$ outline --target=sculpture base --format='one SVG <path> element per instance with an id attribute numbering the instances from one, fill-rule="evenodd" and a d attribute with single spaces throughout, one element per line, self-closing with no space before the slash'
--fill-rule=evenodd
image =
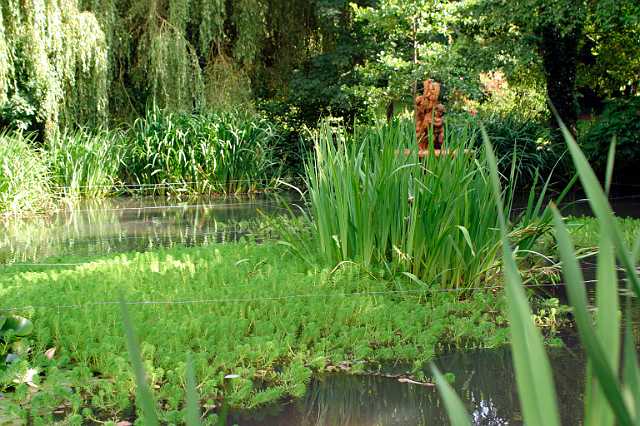
<path id="1" fill-rule="evenodd" d="M 459 150 L 434 149 L 433 150 L 427 149 L 418 149 L 418 157 L 421 159 L 431 155 L 432 152 L 435 157 L 446 156 L 455 156 Z M 411 155 L 414 151 L 410 149 L 404 149 L 404 155 L 407 156 Z M 465 149 L 464 152 L 466 155 L 472 151 L 469 149 Z"/>

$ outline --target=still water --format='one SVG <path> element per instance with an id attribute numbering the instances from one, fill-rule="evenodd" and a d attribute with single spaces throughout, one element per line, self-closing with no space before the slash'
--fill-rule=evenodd
<path id="1" fill-rule="evenodd" d="M 286 404 L 275 405 L 253 411 L 231 413 L 228 424 L 243 426 L 318 426 L 333 425 L 356 426 L 449 425 L 445 408 L 435 388 L 403 383 L 395 379 L 376 376 L 351 376 L 332 374 L 320 377 L 312 381 L 305 396 Z M 510 351 L 506 349 L 494 350 L 479 350 L 447 355 L 439 358 L 436 363 L 441 370 L 455 374 L 454 387 L 463 400 L 476 425 L 521 425 L 522 420 L 517 393 L 517 389 Z M 563 349 L 552 349 L 549 353 L 552 365 L 563 425 L 576 425 L 581 423 L 582 416 L 585 360 L 581 353 Z"/>
<path id="2" fill-rule="evenodd" d="M 161 247 L 202 245 L 214 242 L 234 241 L 250 233 L 258 238 L 269 238 L 269 232 L 260 225 L 261 213 L 269 216 L 285 213 L 283 203 L 293 200 L 292 196 L 261 196 L 206 199 L 184 202 L 166 198 L 120 198 L 80 203 L 45 216 L 9 218 L 0 222 L 0 264 L 40 261 L 53 256 L 86 256 L 128 251 L 143 251 Z"/>

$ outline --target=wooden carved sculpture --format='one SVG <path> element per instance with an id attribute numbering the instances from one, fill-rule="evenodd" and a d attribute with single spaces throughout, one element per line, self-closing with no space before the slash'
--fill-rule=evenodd
<path id="1" fill-rule="evenodd" d="M 444 117 L 445 109 L 443 105 L 438 103 L 438 99 L 440 94 L 440 84 L 429 79 L 424 82 L 424 86 L 423 95 L 418 96 L 415 101 L 416 115 L 416 134 L 420 151 L 428 150 L 430 133 L 433 136 L 434 144 L 434 148 L 438 150 L 442 148 L 444 137 Z"/>

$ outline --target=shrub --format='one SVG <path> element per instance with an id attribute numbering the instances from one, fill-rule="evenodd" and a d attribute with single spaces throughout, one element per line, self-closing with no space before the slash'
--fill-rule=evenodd
<path id="1" fill-rule="evenodd" d="M 55 183 L 62 194 L 67 197 L 101 197 L 113 192 L 121 166 L 124 150 L 122 136 L 119 132 L 109 131 L 99 131 L 92 133 L 81 130 L 73 132 L 65 132 L 50 138 L 46 144 L 50 169 Z"/>
<path id="2" fill-rule="evenodd" d="M 492 143 L 499 161 L 499 169 L 506 175 L 511 165 L 511 160 L 515 151 L 518 161 L 516 171 L 516 176 L 520 182 L 528 182 L 532 181 L 537 172 L 544 176 L 549 174 L 565 150 L 553 143 L 553 135 L 547 124 L 538 119 L 525 117 L 514 110 L 507 112 L 480 112 L 474 125 L 478 126 L 481 122 L 487 132 Z M 452 122 L 460 125 L 470 120 L 459 116 Z M 475 146 L 482 146 L 479 131 L 475 135 Z"/>
<path id="3" fill-rule="evenodd" d="M 280 138 L 273 125 L 263 118 L 239 112 L 227 112 L 198 115 L 165 113 L 154 108 L 143 118 L 137 119 L 128 133 L 129 150 L 126 159 L 126 179 L 138 184 L 151 185 L 179 183 L 190 191 L 203 193 L 208 192 L 219 192 L 236 193 L 253 191 L 266 186 L 279 176 L 280 170 L 275 157 L 273 148 Z"/>
<path id="4" fill-rule="evenodd" d="M 40 152 L 32 147 L 32 142 L 29 136 L 25 136 L 20 133 L 0 133 L 0 213 L 13 213 L 29 211 L 39 211 L 49 206 L 51 199 L 49 189 L 49 176 L 45 162 Z"/>
<path id="5" fill-rule="evenodd" d="M 616 172 L 623 173 L 634 169 L 640 159 L 640 97 L 625 99 L 617 99 L 609 101 L 602 114 L 592 125 L 588 127 L 580 138 L 580 144 L 590 162 L 597 172 L 603 172 L 606 164 L 605 160 L 609 146 L 614 137 L 616 138 Z"/>

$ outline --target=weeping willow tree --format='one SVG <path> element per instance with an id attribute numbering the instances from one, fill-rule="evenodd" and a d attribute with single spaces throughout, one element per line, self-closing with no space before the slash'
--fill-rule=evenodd
<path id="1" fill-rule="evenodd" d="M 3 121 L 15 120 L 21 127 L 28 128 L 30 118 L 43 129 L 45 135 L 57 131 L 60 125 L 76 123 L 98 125 L 106 121 L 108 108 L 108 83 L 107 46 L 104 34 L 92 13 L 80 11 L 76 0 L 6 0 L 2 2 L 0 50 L 3 59 L 0 71 L 0 100 L 2 104 Z"/>
<path id="2" fill-rule="evenodd" d="M 257 81 L 272 80 L 282 79 L 307 55 L 318 36 L 314 22 L 314 3 L 303 0 L 2 0 L 0 7 L 0 124 L 37 130 L 45 137 L 63 127 L 82 125 L 96 126 L 141 115 L 147 107 L 154 105 L 173 111 L 200 111 L 204 109 L 218 109 L 249 101 Z"/>

